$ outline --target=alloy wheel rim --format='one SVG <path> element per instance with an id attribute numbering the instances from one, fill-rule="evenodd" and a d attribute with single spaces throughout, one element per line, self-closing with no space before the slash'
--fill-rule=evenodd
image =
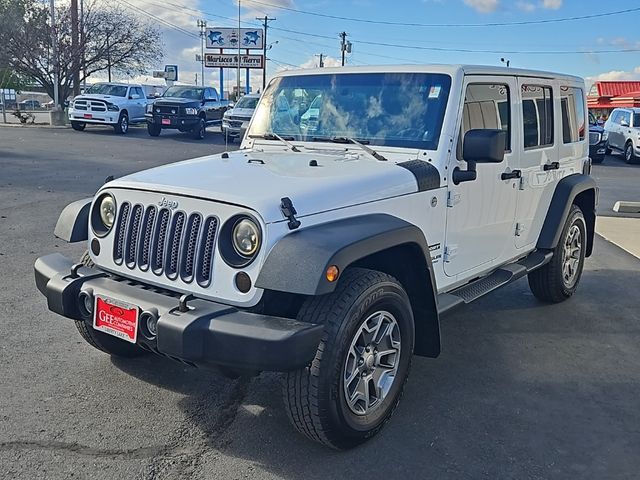
<path id="1" fill-rule="evenodd" d="M 627 161 L 631 159 L 631 151 L 632 147 L 629 145 L 628 145 L 625 152 L 625 157 Z"/>
<path id="2" fill-rule="evenodd" d="M 389 311 L 377 311 L 365 319 L 357 329 L 347 353 L 343 373 L 343 388 L 345 399 L 351 411 L 358 416 L 368 415 L 382 404 L 391 389 L 395 380 L 400 360 L 401 346 L 400 330 L 396 319 Z"/>
<path id="3" fill-rule="evenodd" d="M 121 123 L 121 130 L 124 132 L 126 132 L 128 128 L 128 123 L 127 118 L 123 116 Z"/>
<path id="4" fill-rule="evenodd" d="M 573 287 L 577 278 L 581 257 L 582 245 L 582 235 L 579 227 L 574 224 L 570 228 L 566 238 L 563 250 L 562 276 L 565 284 L 569 288 Z"/>

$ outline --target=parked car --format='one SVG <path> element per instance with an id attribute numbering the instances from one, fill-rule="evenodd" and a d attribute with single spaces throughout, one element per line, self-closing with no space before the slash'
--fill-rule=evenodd
<path id="1" fill-rule="evenodd" d="M 21 110 L 36 110 L 41 108 L 41 103 L 37 100 L 29 99 L 31 100 L 25 100 L 18 103 L 18 109 Z"/>
<path id="2" fill-rule="evenodd" d="M 258 94 L 249 94 L 240 98 L 240 100 L 231 108 L 224 113 L 222 126 L 223 132 L 226 136 L 232 140 L 239 138 L 242 130 L 242 125 L 246 122 L 250 121 L 257 105 L 260 95 Z"/>
<path id="3" fill-rule="evenodd" d="M 209 87 L 185 86 L 172 86 L 167 89 L 164 94 L 148 106 L 146 112 L 147 127 L 149 135 L 158 137 L 163 129 L 177 129 L 182 132 L 191 132 L 193 138 L 202 139 L 206 136 L 206 127 L 210 125 L 221 125 L 223 116 L 229 106 L 229 101 L 221 100 L 216 89 Z"/>
<path id="4" fill-rule="evenodd" d="M 526 275 L 534 297 L 553 304 L 574 296 L 593 247 L 597 186 L 590 174 L 583 79 L 571 76 L 500 67 L 404 66 L 329 68 L 280 72 L 262 95 L 240 149 L 138 172 L 103 184 L 92 199 L 79 200 L 64 208 L 54 233 L 67 242 L 81 242 L 89 248 L 79 263 L 58 253 L 41 257 L 35 263 L 36 284 L 52 311 L 73 320 L 81 336 L 92 346 L 114 356 L 132 357 L 151 352 L 191 365 L 219 368 L 230 376 L 267 371 L 283 371 L 284 403 L 294 427 L 313 441 L 338 449 L 351 448 L 378 434 L 398 406 L 413 354 L 434 358 L 440 354 L 440 317 Z M 310 137 L 300 129 L 300 116 L 283 119 L 286 97 L 301 89 L 323 95 L 322 125 Z M 181 103 L 166 118 L 182 118 Z M 507 311 L 504 320 L 518 321 Z"/>
<path id="5" fill-rule="evenodd" d="M 598 125 L 595 117 L 590 111 L 588 115 L 589 121 L 589 156 L 593 164 L 601 164 L 604 160 L 607 148 L 607 134 L 602 126 Z"/>
<path id="6" fill-rule="evenodd" d="M 123 134 L 127 133 L 131 124 L 141 123 L 145 122 L 145 112 L 147 101 L 141 84 L 112 83 L 97 83 L 88 88 L 84 93 L 74 98 L 69 107 L 68 116 L 73 130 L 83 131 L 87 124 L 102 125 L 111 125 L 116 133 Z"/>
<path id="7" fill-rule="evenodd" d="M 615 108 L 605 123 L 604 128 L 607 138 L 607 154 L 614 152 L 622 153 L 627 163 L 636 163 L 640 162 L 640 108 Z"/>

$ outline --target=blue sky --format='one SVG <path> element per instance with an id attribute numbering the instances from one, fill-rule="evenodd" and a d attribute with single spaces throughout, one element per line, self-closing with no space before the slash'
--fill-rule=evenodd
<path id="1" fill-rule="evenodd" d="M 531 25 L 478 27 L 402 26 L 373 24 L 300 13 L 278 7 L 337 16 L 389 22 L 433 24 L 471 24 L 528 22 L 604 13 L 640 7 L 638 0 L 618 0 L 611 2 L 588 0 L 398 0 L 394 2 L 375 0 L 241 0 L 243 26 L 257 26 L 255 17 L 267 15 L 278 18 L 271 25 L 268 43 L 279 41 L 269 52 L 269 75 L 279 69 L 297 66 L 315 67 L 319 52 L 328 57 L 326 65 L 335 64 L 340 55 L 338 34 L 345 30 L 353 44 L 353 53 L 347 57 L 347 63 L 353 65 L 401 63 L 451 63 L 500 64 L 500 57 L 508 58 L 514 67 L 550 70 L 578 75 L 589 79 L 640 79 L 640 36 L 636 34 L 640 11 L 583 20 Z M 125 0 L 129 3 L 187 32 L 161 24 L 164 40 L 165 63 L 180 64 L 182 81 L 192 82 L 199 68 L 194 55 L 200 51 L 199 39 L 192 35 L 197 33 L 196 20 L 203 17 L 211 27 L 237 26 L 238 0 Z M 218 85 L 218 70 L 207 70 L 207 84 Z M 635 49 L 639 51 L 623 53 L 595 53 L 593 51 Z M 374 45 L 376 43 L 415 46 L 419 49 Z M 256 86 L 260 81 L 260 72 L 254 71 L 251 82 Z M 234 71 L 227 71 L 227 81 L 234 84 Z M 576 52 L 565 54 L 541 53 L 559 51 Z"/>

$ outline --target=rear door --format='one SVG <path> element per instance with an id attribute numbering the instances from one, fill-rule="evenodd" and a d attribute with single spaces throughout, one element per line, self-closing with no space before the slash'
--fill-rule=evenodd
<path id="1" fill-rule="evenodd" d="M 618 110 L 614 111 L 610 119 L 609 124 L 607 129 L 609 132 L 608 142 L 610 146 L 617 148 L 621 148 L 621 144 L 620 140 L 621 130 L 620 122 L 622 115 L 622 110 Z"/>

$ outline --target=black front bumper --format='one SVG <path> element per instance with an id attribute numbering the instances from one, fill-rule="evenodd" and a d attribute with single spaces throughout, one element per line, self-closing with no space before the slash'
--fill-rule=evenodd
<path id="1" fill-rule="evenodd" d="M 196 115 L 171 115 L 145 114 L 145 117 L 148 123 L 157 125 L 164 129 L 177 129 L 183 131 L 189 131 L 199 124 L 200 118 Z M 163 119 L 169 121 L 169 123 L 162 123 Z"/>
<path id="2" fill-rule="evenodd" d="M 148 338 L 138 334 L 138 344 L 144 348 L 180 361 L 199 366 L 224 366 L 241 370 L 264 371 L 288 371 L 303 367 L 313 359 L 323 331 L 323 326 L 289 319 L 258 314 L 210 301 L 195 299 L 188 302 L 188 311 L 180 311 L 178 295 L 128 281 L 108 274 L 98 269 L 83 267 L 75 268 L 69 259 L 59 254 L 51 254 L 37 259 L 34 268 L 37 288 L 47 299 L 49 309 L 65 317 L 77 320 L 92 321 L 82 316 L 78 302 L 80 292 L 106 296 L 138 306 L 141 312 L 151 312 L 158 317 L 156 338 Z"/>
<path id="3" fill-rule="evenodd" d="M 604 159 L 606 151 L 606 141 L 601 141 L 600 143 L 593 145 L 589 145 L 589 157 L 593 160 L 598 161 Z"/>

